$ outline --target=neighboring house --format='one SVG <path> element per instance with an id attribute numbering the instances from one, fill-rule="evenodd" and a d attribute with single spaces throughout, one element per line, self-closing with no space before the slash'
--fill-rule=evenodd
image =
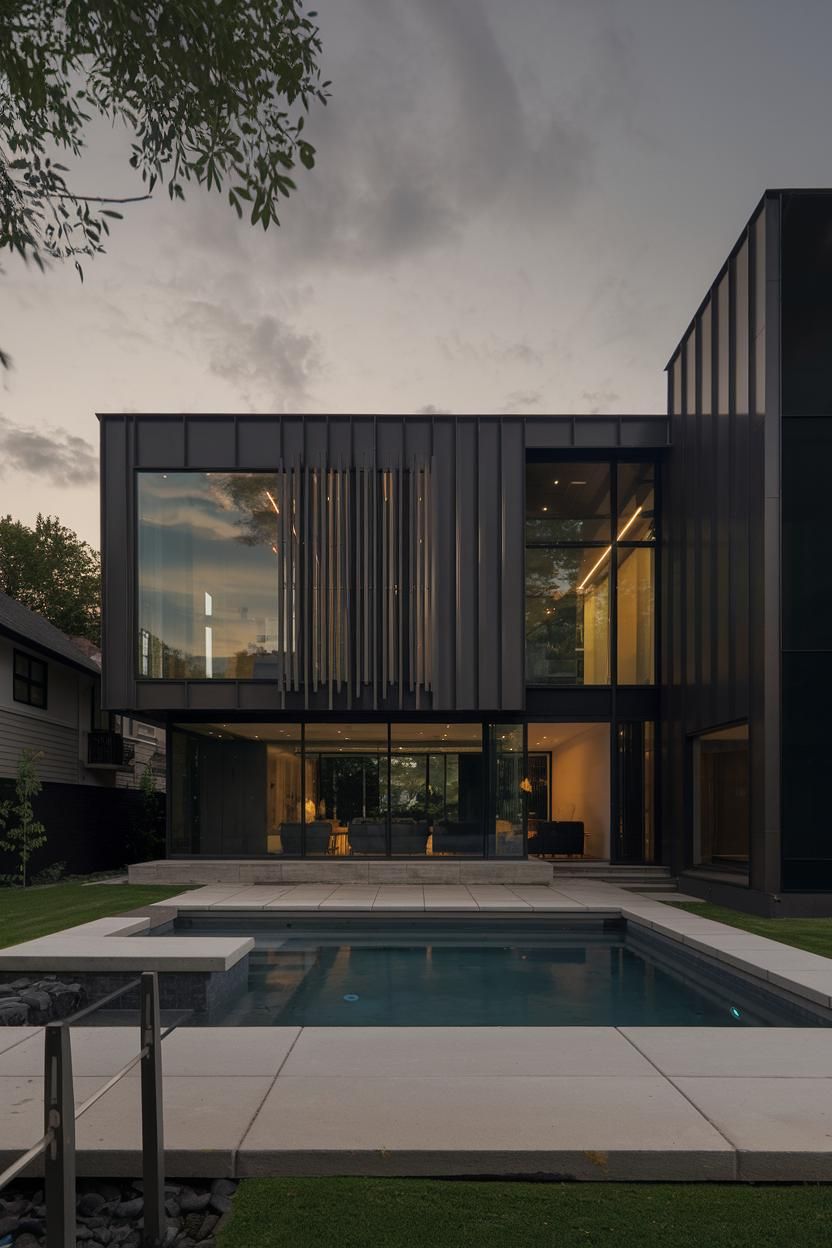
<path id="1" fill-rule="evenodd" d="M 123 838 L 140 794 L 123 795 L 116 790 L 138 789 L 144 765 L 150 764 L 156 788 L 164 790 L 164 731 L 132 720 L 123 730 L 119 717 L 101 710 L 100 652 L 86 640 L 71 640 L 41 616 L 0 592 L 0 799 L 11 796 L 21 752 L 29 748 L 37 753 L 37 771 L 44 788 L 35 803 L 35 815 L 47 825 L 50 852 L 41 854 L 42 865 L 60 858 L 72 870 L 91 870 L 124 863 L 131 850 Z"/>
<path id="2" fill-rule="evenodd" d="M 689 891 L 764 913 L 832 913 L 832 856 L 826 784 L 832 756 L 824 690 L 832 694 L 828 622 L 832 587 L 823 511 L 832 436 L 832 192 L 767 192 L 670 359 L 667 416 L 237 415 L 101 415 L 103 509 L 104 704 L 110 711 L 164 723 L 169 735 L 168 853 L 177 856 L 547 857 L 666 865 Z"/>

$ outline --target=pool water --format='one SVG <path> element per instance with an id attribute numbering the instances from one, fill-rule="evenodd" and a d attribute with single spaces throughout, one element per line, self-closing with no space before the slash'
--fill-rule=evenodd
<path id="1" fill-rule="evenodd" d="M 804 1017 L 797 1021 L 789 1005 L 775 996 L 746 991 L 742 982 L 722 973 L 709 976 L 674 967 L 671 958 L 629 945 L 624 931 L 589 930 L 569 933 L 555 930 L 545 935 L 518 932 L 484 939 L 480 934 L 416 934 L 333 932 L 256 933 L 247 989 L 213 1022 L 221 1025 L 342 1026 L 590 1026 L 659 1025 L 688 1026 L 807 1025 Z"/>

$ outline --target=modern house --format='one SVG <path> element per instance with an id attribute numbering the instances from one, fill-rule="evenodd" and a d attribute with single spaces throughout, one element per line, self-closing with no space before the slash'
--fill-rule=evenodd
<path id="1" fill-rule="evenodd" d="M 765 913 L 832 913 L 832 852 L 824 776 L 832 754 L 823 708 L 832 677 L 826 621 L 832 584 L 818 502 L 832 443 L 832 192 L 767 191 L 668 363 L 669 414 L 652 416 L 250 415 L 102 415 L 105 708 L 156 722 L 168 730 L 168 855 L 213 859 L 475 859 L 664 864 L 694 893 Z"/>
<path id="2" fill-rule="evenodd" d="M 150 765 L 157 789 L 164 789 L 164 731 L 149 725 L 122 724 L 119 718 L 101 710 L 100 654 L 89 642 L 68 637 L 42 617 L 0 591 L 0 800 L 12 797 L 14 780 L 22 750 L 33 750 L 43 790 L 35 802 L 35 816 L 47 825 L 50 842 L 49 861 L 64 860 L 69 870 L 92 870 L 124 861 L 109 862 L 108 852 L 95 844 L 97 834 L 115 850 L 121 841 L 117 832 L 131 813 L 131 797 L 114 794 L 115 789 L 138 789 L 144 765 Z"/>

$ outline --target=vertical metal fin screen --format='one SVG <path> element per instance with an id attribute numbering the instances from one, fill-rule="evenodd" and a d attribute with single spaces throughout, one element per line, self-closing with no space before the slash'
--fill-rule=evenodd
<path id="1" fill-rule="evenodd" d="M 398 695 L 401 705 L 407 689 L 417 701 L 432 690 L 433 574 L 434 542 L 431 523 L 431 480 L 428 466 L 414 464 L 404 469 L 292 467 L 278 472 L 275 505 L 279 519 L 276 549 L 278 589 L 278 683 L 283 692 L 327 691 L 331 705 L 335 693 L 353 699 L 371 690 L 374 705 Z"/>

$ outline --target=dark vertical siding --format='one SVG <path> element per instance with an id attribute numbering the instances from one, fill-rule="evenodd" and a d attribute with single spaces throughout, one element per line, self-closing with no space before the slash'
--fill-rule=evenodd
<path id="1" fill-rule="evenodd" d="M 765 639 L 774 624 L 760 587 L 773 572 L 777 585 L 777 539 L 767 527 L 768 508 L 775 503 L 779 485 L 763 473 L 776 433 L 778 402 L 757 391 L 756 379 L 776 372 L 776 315 L 766 330 L 762 309 L 769 306 L 757 290 L 761 279 L 766 285 L 776 268 L 776 241 L 763 248 L 767 206 L 752 221 L 718 277 L 669 365 L 669 397 L 672 447 L 664 468 L 662 568 L 662 705 L 664 740 L 663 824 L 670 834 L 674 869 L 692 865 L 693 801 L 691 736 L 743 719 L 751 722 L 752 809 L 751 886 L 776 889 L 763 845 L 764 829 L 771 825 L 771 792 L 765 792 L 768 768 L 776 771 L 768 729 L 773 712 Z"/>

